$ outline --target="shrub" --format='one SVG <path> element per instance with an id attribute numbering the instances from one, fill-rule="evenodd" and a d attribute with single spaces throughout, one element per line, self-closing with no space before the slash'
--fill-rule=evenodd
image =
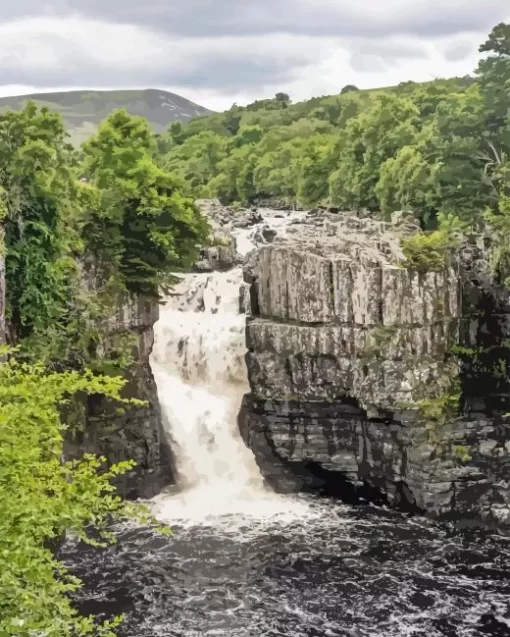
<path id="1" fill-rule="evenodd" d="M 2 505 L 0 520 L 0 554 L 3 558 L 0 573 L 0 635 L 22 637 L 55 637 L 110 636 L 120 617 L 98 626 L 92 617 L 80 617 L 67 595 L 81 585 L 54 556 L 49 546 L 68 532 L 89 543 L 98 543 L 89 536 L 89 529 L 93 528 L 100 544 L 111 539 L 106 523 L 133 515 L 148 521 L 147 512 L 118 498 L 110 480 L 134 466 L 134 462 L 122 462 L 107 469 L 103 458 L 86 455 L 78 461 L 62 462 L 63 438 L 66 426 L 60 419 L 60 405 L 77 392 L 104 394 L 119 400 L 124 381 L 118 378 L 95 377 L 89 372 L 47 373 L 42 365 L 28 365 L 11 360 L 0 364 L 0 494 Z"/>
<path id="2" fill-rule="evenodd" d="M 401 264 L 405 267 L 422 271 L 437 270 L 443 269 L 448 264 L 448 252 L 451 246 L 449 239 L 447 234 L 439 230 L 430 233 L 422 234 L 417 234 L 402 240 L 402 249 L 406 260 Z"/>

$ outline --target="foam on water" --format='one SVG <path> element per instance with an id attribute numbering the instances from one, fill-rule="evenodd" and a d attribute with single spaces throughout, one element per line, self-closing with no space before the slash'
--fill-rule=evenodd
<path id="1" fill-rule="evenodd" d="M 73 572 L 85 580 L 85 588 L 76 592 L 76 601 L 82 613 L 126 614 L 119 637 L 472 637 L 483 635 L 510 637 L 510 548 L 506 538 L 479 530 L 456 531 L 449 525 L 441 526 L 419 517 L 410 519 L 394 511 L 339 507 L 332 502 L 318 508 L 316 517 L 290 517 L 271 520 L 234 514 L 216 518 L 219 523 L 174 524 L 174 535 L 169 539 L 133 525 L 117 530 L 118 543 L 104 551 L 67 542 L 64 548 L 66 562 L 73 564 Z"/>

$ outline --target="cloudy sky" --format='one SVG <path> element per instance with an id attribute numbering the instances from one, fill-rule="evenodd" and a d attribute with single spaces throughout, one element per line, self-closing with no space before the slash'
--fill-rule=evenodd
<path id="1" fill-rule="evenodd" d="M 510 20 L 510 2 L 504 0 L 305 0 L 0 0 L 0 96 L 61 89 L 94 88 L 164 88 L 178 93 L 212 109 L 228 108 L 233 102 L 244 103 L 282 91 L 289 93 L 294 100 L 338 92 L 346 84 L 353 83 L 360 87 L 391 85 L 408 79 L 425 80 L 443 76 L 462 75 L 472 72 L 478 60 L 477 47 L 496 23 Z"/>

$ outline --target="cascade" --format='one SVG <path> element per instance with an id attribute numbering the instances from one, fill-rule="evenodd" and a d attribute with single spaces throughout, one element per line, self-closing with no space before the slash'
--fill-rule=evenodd
<path id="1" fill-rule="evenodd" d="M 245 445 L 238 432 L 237 417 L 243 395 L 249 390 L 245 371 L 245 315 L 239 311 L 239 291 L 242 281 L 242 267 L 236 267 L 232 271 L 182 275 L 161 309 L 159 321 L 155 324 L 155 340 L 151 361 L 163 414 L 165 429 L 176 459 L 178 492 L 170 496 L 164 494 L 155 499 L 156 514 L 161 518 L 193 520 L 238 513 L 250 513 L 274 515 L 282 511 L 282 499 L 266 489 L 252 453 Z M 236 230 L 237 250 L 246 255 L 253 247 L 253 230 Z M 270 217 L 271 226 L 282 230 L 294 217 Z M 299 505 L 286 501 L 286 507 Z"/>
<path id="2" fill-rule="evenodd" d="M 479 634 L 510 635 L 510 615 L 508 608 L 510 550 L 507 536 L 490 529 L 460 528 L 378 507 L 350 507 L 311 496 L 278 496 L 264 489 L 255 460 L 238 435 L 236 417 L 242 395 L 247 389 L 245 366 L 244 316 L 238 313 L 238 290 L 242 275 L 240 268 L 224 273 L 185 275 L 167 299 L 155 328 L 155 344 L 151 360 L 168 435 L 177 464 L 177 486 L 151 501 L 157 519 L 168 522 L 174 531 L 171 539 L 130 522 L 116 527 L 117 544 L 100 550 L 68 538 L 63 546 L 63 559 L 86 584 L 72 595 L 75 605 L 85 615 L 96 613 L 105 617 L 123 614 L 125 618 L 118 630 L 119 637 L 222 637 L 360 637 L 398 637 L 414 635 L 472 637 Z M 250 231 L 239 231 L 238 251 L 250 248 Z"/>

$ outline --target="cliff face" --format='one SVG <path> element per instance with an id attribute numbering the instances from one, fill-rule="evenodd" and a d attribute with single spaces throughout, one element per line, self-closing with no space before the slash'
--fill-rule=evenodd
<path id="1" fill-rule="evenodd" d="M 129 337 L 133 342 L 133 365 L 123 373 L 128 382 L 124 390 L 124 396 L 145 401 L 146 405 L 140 407 L 128 405 L 120 413 L 118 404 L 98 396 L 85 397 L 81 406 L 83 425 L 67 443 L 66 453 L 70 456 L 87 452 L 105 456 L 110 463 L 131 459 L 137 461 L 137 467 L 130 473 L 120 477 L 118 485 L 120 494 L 130 498 L 150 497 L 160 492 L 162 488 L 173 482 L 172 468 L 173 462 L 170 449 L 164 434 L 156 384 L 148 361 L 154 341 L 153 326 L 159 316 L 159 307 L 156 301 L 133 297 L 125 297 L 118 305 L 115 314 L 108 319 L 107 328 L 108 339 L 114 342 L 120 338 Z"/>
<path id="2" fill-rule="evenodd" d="M 316 489 L 345 496 L 366 496 L 439 515 L 462 515 L 510 522 L 510 430 L 503 415 L 507 386 L 508 352 L 501 345 L 510 324 L 508 294 L 491 283 L 483 253 L 475 246 L 466 248 L 461 258 L 437 271 L 419 271 L 403 267 L 400 237 L 416 232 L 416 227 L 396 215 L 393 224 L 378 223 L 351 215 L 322 213 L 308 224 L 293 227 L 293 233 L 258 250 L 244 269 L 251 300 L 247 322 L 247 364 L 251 393 L 245 397 L 239 421 L 243 438 L 252 449 L 268 483 L 280 491 Z M 495 363 L 505 377 L 492 388 Z"/>

